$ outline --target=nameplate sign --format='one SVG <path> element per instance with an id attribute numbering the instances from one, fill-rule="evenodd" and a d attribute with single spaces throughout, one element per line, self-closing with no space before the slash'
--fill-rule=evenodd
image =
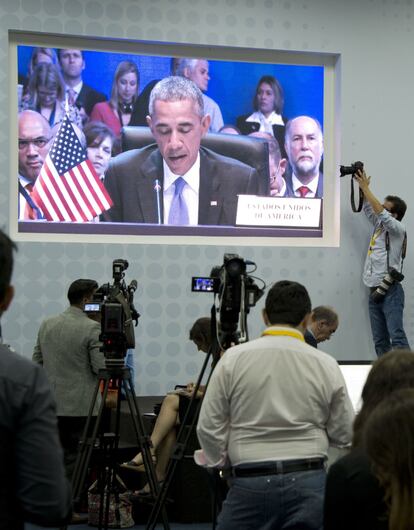
<path id="1" fill-rule="evenodd" d="M 316 228 L 320 227 L 322 199 L 318 198 L 298 198 L 276 197 L 268 197 L 245 195 L 239 195 L 237 208 L 236 225 L 241 226 L 293 227 L 310 228 Z"/>

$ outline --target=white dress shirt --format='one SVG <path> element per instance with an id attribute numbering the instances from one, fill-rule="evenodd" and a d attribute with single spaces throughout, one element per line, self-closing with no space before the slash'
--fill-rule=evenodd
<path id="1" fill-rule="evenodd" d="M 319 179 L 319 174 L 318 172 L 318 176 L 308 183 L 305 186 L 309 188 L 310 191 L 306 192 L 305 198 L 312 198 L 316 197 Z M 297 189 L 305 185 L 296 177 L 296 176 L 293 172 L 292 177 L 292 186 L 296 197 L 301 197 L 301 193 Z"/>
<path id="2" fill-rule="evenodd" d="M 279 125 L 283 126 L 284 124 L 282 117 L 274 111 L 267 117 L 260 111 L 256 111 L 247 118 L 245 122 L 255 122 L 260 124 L 259 132 L 265 132 L 269 133 L 273 135 L 273 125 Z"/>
<path id="3" fill-rule="evenodd" d="M 254 462 L 327 457 L 329 445 L 343 447 L 351 443 L 354 413 L 343 376 L 335 359 L 329 355 L 306 344 L 301 333 L 293 328 L 273 326 L 265 331 L 283 333 L 277 336 L 269 335 L 228 349 L 216 366 L 204 397 L 197 428 L 198 436 L 207 466 L 221 466 L 227 454 L 231 466 Z"/>

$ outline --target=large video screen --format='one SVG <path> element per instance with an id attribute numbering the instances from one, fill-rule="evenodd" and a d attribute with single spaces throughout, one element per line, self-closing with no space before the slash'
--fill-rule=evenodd
<path id="1" fill-rule="evenodd" d="M 325 92 L 327 69 L 319 57 L 313 64 L 309 56 L 301 63 L 240 60 L 240 53 L 231 59 L 231 49 L 195 49 L 186 57 L 178 47 L 155 46 L 156 54 L 148 53 L 148 44 L 141 50 L 109 51 L 84 45 L 75 48 L 76 39 L 52 46 L 46 38 L 44 46 L 16 42 L 15 110 L 17 137 L 14 158 L 18 168 L 18 183 L 11 185 L 11 226 L 15 226 L 19 239 L 45 236 L 74 235 L 78 239 L 101 241 L 134 236 L 140 241 L 155 242 L 218 243 L 274 244 L 281 238 L 322 241 L 332 212 L 324 203 L 334 200 L 330 180 L 335 177 L 327 172 L 326 157 L 334 158 L 327 148 L 325 124 L 332 121 L 332 113 L 327 117 Z"/>

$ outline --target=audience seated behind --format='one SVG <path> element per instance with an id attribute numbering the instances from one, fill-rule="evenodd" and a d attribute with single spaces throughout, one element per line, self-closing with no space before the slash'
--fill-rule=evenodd
<path id="1" fill-rule="evenodd" d="M 269 75 L 265 75 L 260 78 L 256 87 L 255 94 L 253 98 L 253 113 L 239 116 L 236 121 L 236 125 L 243 135 L 258 131 L 271 133 L 275 137 L 279 144 L 282 154 L 282 158 L 286 158 L 286 153 L 284 148 L 285 138 L 285 126 L 286 120 L 283 116 L 284 98 L 283 89 L 277 79 Z"/>
<path id="2" fill-rule="evenodd" d="M 114 145 L 115 137 L 113 131 L 108 126 L 101 122 L 90 121 L 85 126 L 83 131 L 85 135 L 87 148 L 87 157 L 92 163 L 97 174 L 102 181 L 107 168 L 112 155 L 112 150 Z"/>
<path id="3" fill-rule="evenodd" d="M 65 92 L 63 79 L 57 66 L 52 63 L 41 62 L 35 68 L 29 79 L 27 98 L 22 101 L 22 105 L 20 110 L 30 109 L 38 112 L 44 116 L 52 127 L 56 124 L 61 122 L 66 113 L 67 113 L 71 121 L 81 128 L 82 126 L 82 119 L 78 108 L 74 105 L 69 105 L 66 110 Z"/>
<path id="4" fill-rule="evenodd" d="M 151 437 L 153 459 L 155 463 L 155 467 L 157 478 L 160 482 L 164 479 L 168 463 L 176 441 L 176 426 L 182 422 L 187 410 L 192 395 L 194 391 L 194 383 L 189 383 L 186 387 L 167 394 L 162 403 Z M 191 329 L 189 337 L 196 345 L 199 351 L 208 352 L 211 345 L 211 322 L 210 318 L 204 317 L 196 320 Z M 143 464 L 143 459 L 141 453 L 138 453 L 132 460 L 121 465 L 121 467 L 131 470 L 141 472 L 145 471 Z M 204 391 L 204 387 L 200 386 L 193 409 L 189 411 L 189 415 L 186 422 L 190 424 L 196 412 L 197 400 L 202 398 Z M 149 490 L 148 484 L 137 494 L 147 494 Z"/>
<path id="5" fill-rule="evenodd" d="M 231 124 L 225 124 L 217 131 L 218 133 L 227 134 L 240 135 L 241 133 L 239 129 L 235 126 Z"/>
<path id="6" fill-rule="evenodd" d="M 93 108 L 90 117 L 91 120 L 103 122 L 112 129 L 116 137 L 120 137 L 121 127 L 128 125 L 130 121 L 134 103 L 138 96 L 140 76 L 138 69 L 135 63 L 130 61 L 123 61 L 118 64 L 115 72 L 112 85 L 110 101 L 99 102 Z"/>
<path id="7" fill-rule="evenodd" d="M 269 150 L 269 173 L 268 177 L 269 179 L 270 195 L 283 197 L 286 192 L 286 184 L 283 176 L 285 172 L 287 164 L 287 160 L 281 157 L 281 151 L 277 140 L 270 133 L 257 131 L 249 134 L 250 137 L 261 138 L 267 141 Z"/>
<path id="8" fill-rule="evenodd" d="M 24 99 L 28 99 L 27 89 L 29 80 L 36 66 L 41 63 L 50 63 L 57 64 L 57 56 L 55 51 L 53 48 L 35 47 L 32 51 L 28 66 L 27 76 L 21 73 L 18 74 L 18 82 L 22 87 L 22 95 Z M 19 105 L 22 103 L 19 101 Z"/>
<path id="9" fill-rule="evenodd" d="M 223 125 L 223 119 L 221 110 L 218 103 L 204 93 L 208 90 L 208 84 L 210 79 L 209 70 L 209 64 L 206 59 L 188 58 L 174 58 L 172 61 L 172 75 L 181 76 L 191 80 L 202 92 L 205 113 L 210 115 L 211 120 L 210 123 L 209 132 L 218 132 Z"/>
<path id="10" fill-rule="evenodd" d="M 207 133 L 201 140 L 201 145 L 221 155 L 236 159 L 255 168 L 258 172 L 261 178 L 262 188 L 261 195 L 269 195 L 269 149 L 267 140 L 259 138 L 250 138 L 240 135 L 236 135 L 216 133 Z M 134 127 L 130 126 L 123 128 L 121 133 L 122 151 L 126 151 L 144 147 L 155 142 L 149 127 Z"/>
<path id="11" fill-rule="evenodd" d="M 373 365 L 362 392 L 362 407 L 354 423 L 353 447 L 350 453 L 337 461 L 330 467 L 327 478 L 326 486 L 324 516 L 324 530 L 384 530 L 388 529 L 389 511 L 383 497 L 391 491 L 388 483 L 380 483 L 373 472 L 371 456 L 376 451 L 365 441 L 365 434 L 366 428 L 376 407 L 383 407 L 395 390 L 400 389 L 414 389 L 414 355 L 412 351 L 394 350 L 379 358 Z M 394 526 L 392 530 L 414 528 L 414 520 L 410 526 Z M 399 431 L 389 431 L 394 440 L 401 435 Z"/>

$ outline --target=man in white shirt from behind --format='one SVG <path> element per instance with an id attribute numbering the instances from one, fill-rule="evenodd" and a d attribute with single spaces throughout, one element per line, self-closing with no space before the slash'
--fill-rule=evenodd
<path id="1" fill-rule="evenodd" d="M 261 338 L 230 348 L 216 366 L 203 401 L 197 431 L 202 450 L 195 458 L 209 467 L 231 467 L 231 486 L 219 518 L 218 530 L 279 528 L 288 529 L 322 529 L 325 463 L 330 445 L 340 447 L 350 444 L 352 434 L 353 410 L 339 366 L 332 357 L 307 345 L 303 337 L 311 310 L 311 303 L 306 288 L 296 282 L 282 281 L 273 285 L 267 296 L 263 316 L 267 326 Z"/>

